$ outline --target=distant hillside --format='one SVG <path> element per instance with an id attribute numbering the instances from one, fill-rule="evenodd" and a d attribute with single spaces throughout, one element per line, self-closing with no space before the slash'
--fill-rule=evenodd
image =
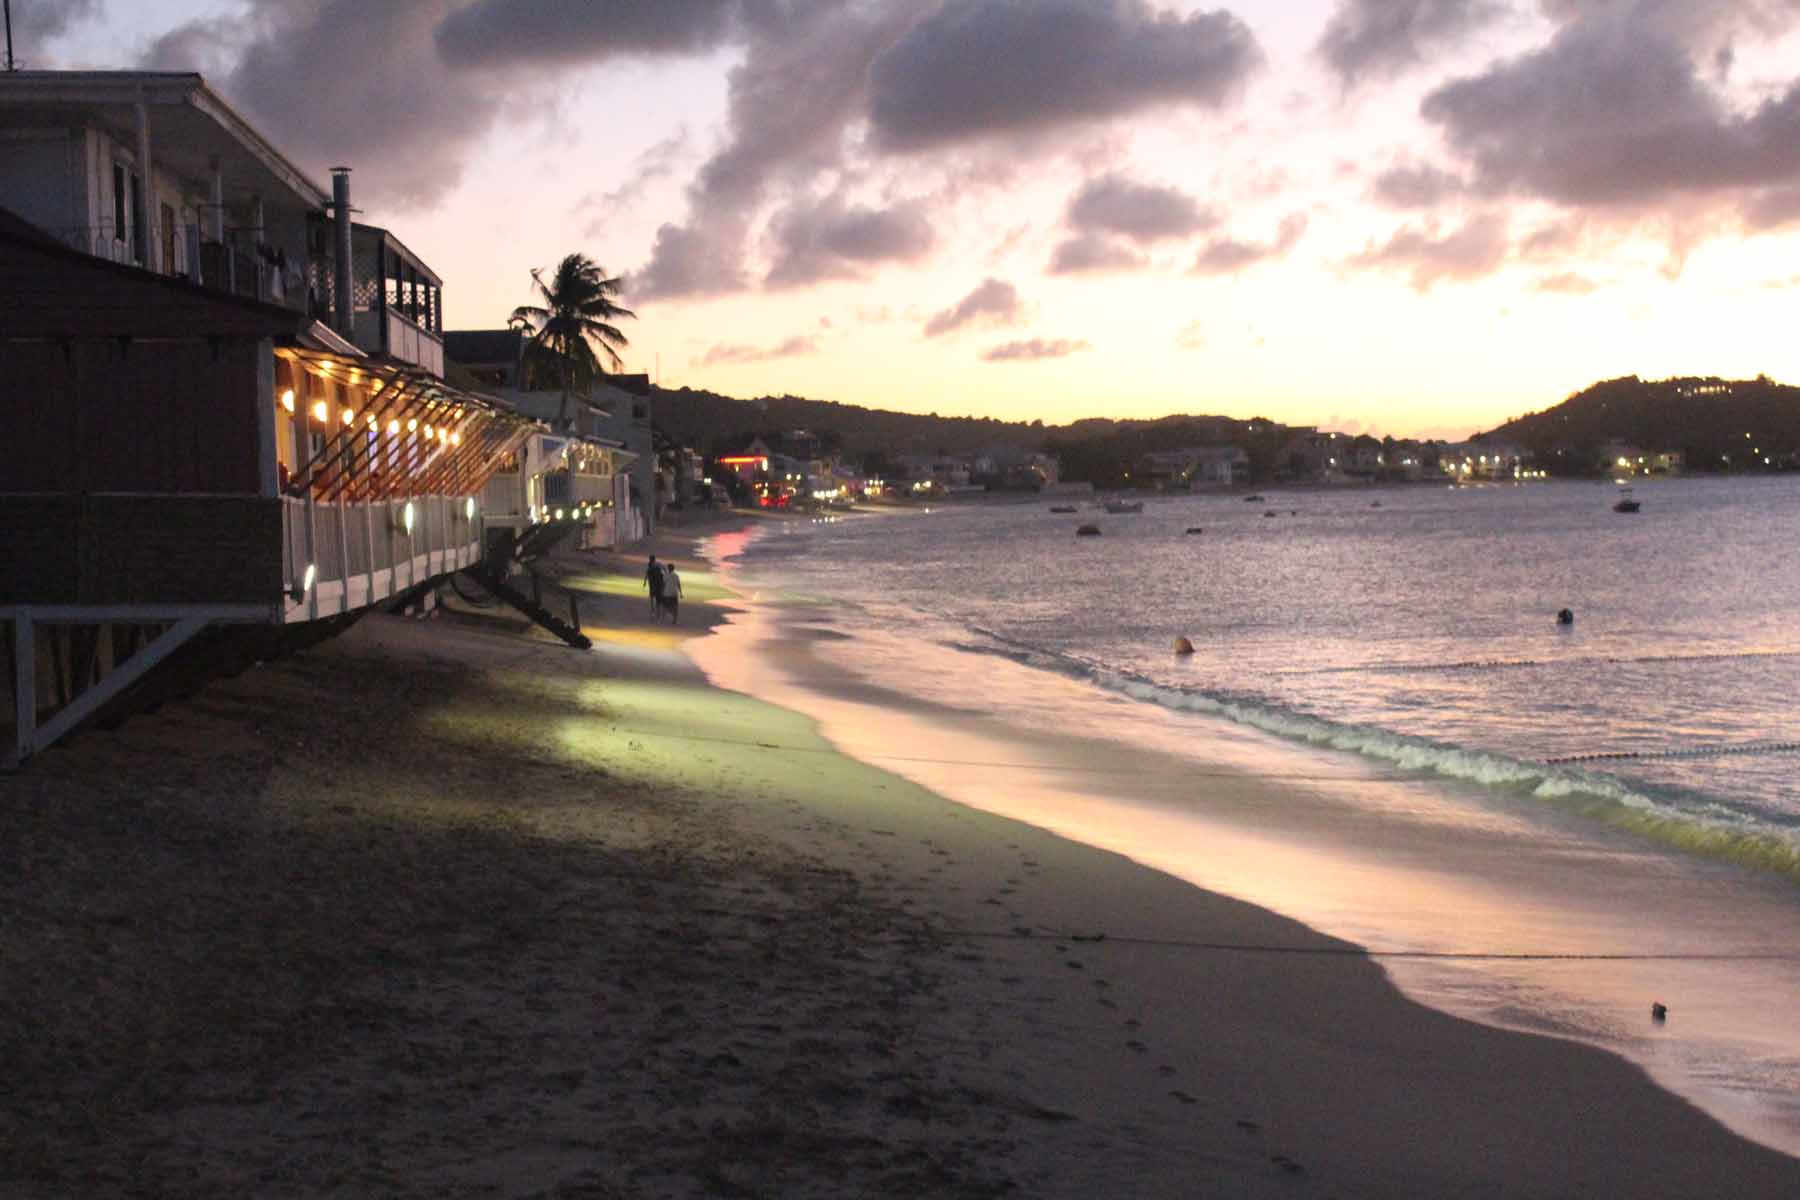
<path id="1" fill-rule="evenodd" d="M 1729 470 L 1750 466 L 1753 450 L 1776 465 L 1791 465 L 1800 449 L 1800 388 L 1778 384 L 1763 376 L 1746 382 L 1699 376 L 1648 382 L 1633 376 L 1596 383 L 1553 408 L 1517 418 L 1481 436 L 1519 443 L 1548 464 L 1558 460 L 1592 462 L 1610 439 L 1617 439 L 1648 452 L 1681 450 L 1688 470 Z"/>
<path id="2" fill-rule="evenodd" d="M 711 455 L 737 448 L 750 437 L 803 429 L 820 436 L 829 447 L 855 456 L 874 451 L 889 456 L 907 454 L 966 453 L 1003 443 L 1035 450 L 1042 447 L 1046 431 L 1042 422 L 1005 422 L 990 418 L 955 417 L 895 412 L 786 395 L 743 400 L 685 387 L 677 390 L 655 389 L 654 421 L 658 429 L 676 440 Z"/>
<path id="3" fill-rule="evenodd" d="M 1200 444 L 1221 444 L 1239 440 L 1250 423 L 1218 416 L 1177 416 L 1138 420 L 1086 418 L 1061 426 L 1046 426 L 1042 421 L 1006 422 L 990 418 L 957 417 L 897 412 L 785 395 L 744 400 L 686 387 L 676 390 L 657 389 L 654 394 L 656 427 L 680 442 L 711 454 L 735 447 L 750 437 L 806 428 L 852 456 L 873 451 L 889 455 L 975 452 L 1001 443 L 1039 451 L 1052 443 L 1115 442 L 1128 457 L 1153 450 Z"/>

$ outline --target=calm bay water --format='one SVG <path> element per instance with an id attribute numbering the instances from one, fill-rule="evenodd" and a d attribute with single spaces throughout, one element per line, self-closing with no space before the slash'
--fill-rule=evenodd
<path id="1" fill-rule="evenodd" d="M 941 510 L 913 518 L 812 526 L 762 541 L 744 565 L 779 562 L 782 586 L 852 604 L 880 620 L 909 625 L 923 615 L 941 622 L 963 650 L 1011 656 L 1155 703 L 1218 715 L 1283 736 L 1336 745 L 1374 759 L 1529 792 L 1644 832 L 1789 872 L 1800 883 L 1800 704 L 1800 479 L 1671 482 L 1637 487 L 1642 513 L 1613 514 L 1614 487 L 1589 484 L 1269 492 L 1262 503 L 1217 496 L 1150 501 L 1143 514 L 1049 514 L 1047 504 Z M 1076 523 L 1100 524 L 1103 537 L 1075 539 Z M 1178 636 L 1194 644 L 1190 658 L 1170 653 Z M 1569 627 L 1554 620 L 1565 606 L 1577 615 Z"/>
<path id="2" fill-rule="evenodd" d="M 1641 513 L 1615 514 L 1610 483 L 1268 491 L 1257 503 L 1230 496 L 1151 499 L 1141 514 L 1050 514 L 1047 502 L 948 506 L 935 511 L 777 525 L 718 547 L 731 585 L 756 599 L 755 618 L 700 649 L 709 674 L 815 714 L 840 744 L 956 799 L 1051 827 L 1373 948 L 1409 994 L 1464 1016 L 1608 1045 L 1740 1130 L 1800 1155 L 1800 711 L 1800 479 L 1640 483 Z M 1038 772 L 945 739 L 976 724 L 1028 738 L 1103 738 L 1167 765 L 1130 778 L 1083 779 L 1078 759 Z M 1220 800 L 1219 771 L 1273 784 L 1255 803 Z M 936 731 L 887 717 L 899 700 L 935 717 Z M 1649 999 L 1667 1001 L 1677 1020 L 1650 1025 Z M 844 716 L 862 697 L 875 697 L 862 724 Z M 1080 523 L 1100 525 L 1102 537 L 1076 538 Z"/>

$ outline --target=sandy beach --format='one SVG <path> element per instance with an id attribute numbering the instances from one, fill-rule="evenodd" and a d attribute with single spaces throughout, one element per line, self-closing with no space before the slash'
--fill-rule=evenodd
<path id="1" fill-rule="evenodd" d="M 1575 1044 L 1480 1027 L 1410 1003 L 1355 946 L 1028 825 L 965 808 L 837 752 L 805 717 L 709 683 L 682 648 L 723 620 L 731 600 L 679 531 L 653 548 L 682 564 L 687 593 L 679 628 L 650 621 L 636 557 L 570 553 L 556 563 L 596 648 L 575 652 L 500 610 L 460 605 L 431 619 L 370 616 L 337 641 L 246 673 L 110 732 L 87 732 L 0 784 L 0 1196 L 78 1196 L 945 1197 L 1788 1197 L 1800 1193 L 1800 1161 L 1742 1140 L 1617 1058 Z"/>

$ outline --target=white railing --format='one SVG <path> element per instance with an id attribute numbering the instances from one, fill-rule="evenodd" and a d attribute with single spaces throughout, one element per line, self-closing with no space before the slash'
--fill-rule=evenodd
<path id="1" fill-rule="evenodd" d="M 432 579 L 474 565 L 480 558 L 483 524 L 481 511 L 469 497 L 432 496 L 393 501 L 318 503 L 305 498 L 283 498 L 283 580 L 286 597 L 283 620 L 292 623 L 338 615 L 382 602 Z"/>
<path id="2" fill-rule="evenodd" d="M 390 306 L 387 311 L 387 351 L 393 358 L 414 364 L 439 377 L 443 376 L 443 345 L 441 339 Z"/>

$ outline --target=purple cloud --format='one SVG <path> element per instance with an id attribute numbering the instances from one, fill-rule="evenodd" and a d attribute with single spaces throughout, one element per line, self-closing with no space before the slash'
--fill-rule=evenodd
<path id="1" fill-rule="evenodd" d="M 1252 33 L 1238 18 L 1224 11 L 1181 16 L 1154 10 L 1143 0 L 948 0 L 873 62 L 869 118 L 875 143 L 883 149 L 905 152 L 1003 133 L 1021 133 L 1180 105 L 1220 109 L 1234 98 L 1262 57 Z"/>
<path id="2" fill-rule="evenodd" d="M 1451 46 L 1508 13 L 1507 5 L 1495 0 L 1340 0 L 1315 50 L 1348 87 L 1367 77 L 1392 75 L 1425 61 L 1428 54 Z"/>
<path id="3" fill-rule="evenodd" d="M 1372 245 L 1348 261 L 1348 265 L 1360 269 L 1397 270 L 1410 274 L 1412 286 L 1422 293 L 1443 279 L 1463 281 L 1491 274 L 1504 262 L 1507 249 L 1507 227 L 1504 218 L 1489 214 L 1473 218 L 1457 231 L 1440 237 L 1433 226 L 1403 228 L 1381 246 Z"/>
<path id="4" fill-rule="evenodd" d="M 1066 357 L 1072 354 L 1091 349 L 1091 344 L 1085 340 L 1057 339 L 1056 340 L 1034 339 L 1010 342 L 989 349 L 980 355 L 981 360 L 989 363 L 1035 361 Z"/>
<path id="5" fill-rule="evenodd" d="M 1388 207 L 1398 209 L 1430 209 L 1461 194 L 1466 186 L 1465 182 L 1454 174 L 1429 165 L 1400 165 L 1385 170 L 1376 177 L 1370 189 L 1371 198 Z"/>
<path id="6" fill-rule="evenodd" d="M 1217 225 L 1218 215 L 1201 207 L 1191 196 L 1174 188 L 1136 183 L 1117 174 L 1109 174 L 1086 184 L 1069 204 L 1068 222 L 1077 231 L 1120 235 L 1142 243 L 1189 235 Z"/>
<path id="7" fill-rule="evenodd" d="M 560 0 L 479 0 L 447 14 L 434 35 L 443 61 L 453 66 L 491 67 L 524 64 L 571 64 L 597 62 L 623 55 L 690 54 L 709 50 L 737 32 L 745 11 L 759 8 L 732 0 Z"/>
<path id="8" fill-rule="evenodd" d="M 1450 148 L 1475 167 L 1475 185 L 1485 193 L 1530 196 L 1568 206 L 1634 211 L 1683 195 L 1698 196 L 1800 180 L 1800 84 L 1740 115 L 1700 78 L 1687 51 L 1649 25 L 1622 18 L 1623 6 L 1602 6 L 1602 15 L 1569 23 L 1542 49 L 1438 88 L 1423 100 L 1422 115 L 1442 127 Z"/>
<path id="9" fill-rule="evenodd" d="M 1089 234 L 1066 240 L 1059 245 L 1054 252 L 1049 268 L 1051 274 L 1096 273 L 1139 270 L 1147 264 L 1145 258 L 1128 244 L 1105 236 Z"/>
<path id="10" fill-rule="evenodd" d="M 1227 238 L 1216 239 L 1200 252 L 1192 268 L 1192 273 L 1204 275 L 1232 274 L 1269 259 L 1283 256 L 1296 245 L 1305 232 L 1309 221 L 1304 214 L 1294 213 L 1283 220 L 1273 241 L 1266 243 L 1245 242 Z"/>
<path id="11" fill-rule="evenodd" d="M 1016 324 L 1023 315 L 1023 305 L 1013 285 L 989 277 L 954 306 L 933 316 L 924 327 L 924 337 L 936 337 L 973 323 L 1004 325 Z"/>
<path id="12" fill-rule="evenodd" d="M 935 240 L 931 225 L 918 205 L 900 205 L 884 209 L 848 206 L 832 198 L 814 205 L 797 204 L 778 214 L 770 224 L 778 253 L 765 281 L 771 287 L 797 286 L 826 279 L 858 277 L 862 266 L 878 262 L 913 262 L 930 252 Z"/>
<path id="13" fill-rule="evenodd" d="M 819 350 L 819 336 L 814 334 L 792 336 L 776 346 L 760 347 L 732 344 L 721 344 L 710 347 L 697 364 L 702 367 L 751 364 L 813 354 Z"/>

